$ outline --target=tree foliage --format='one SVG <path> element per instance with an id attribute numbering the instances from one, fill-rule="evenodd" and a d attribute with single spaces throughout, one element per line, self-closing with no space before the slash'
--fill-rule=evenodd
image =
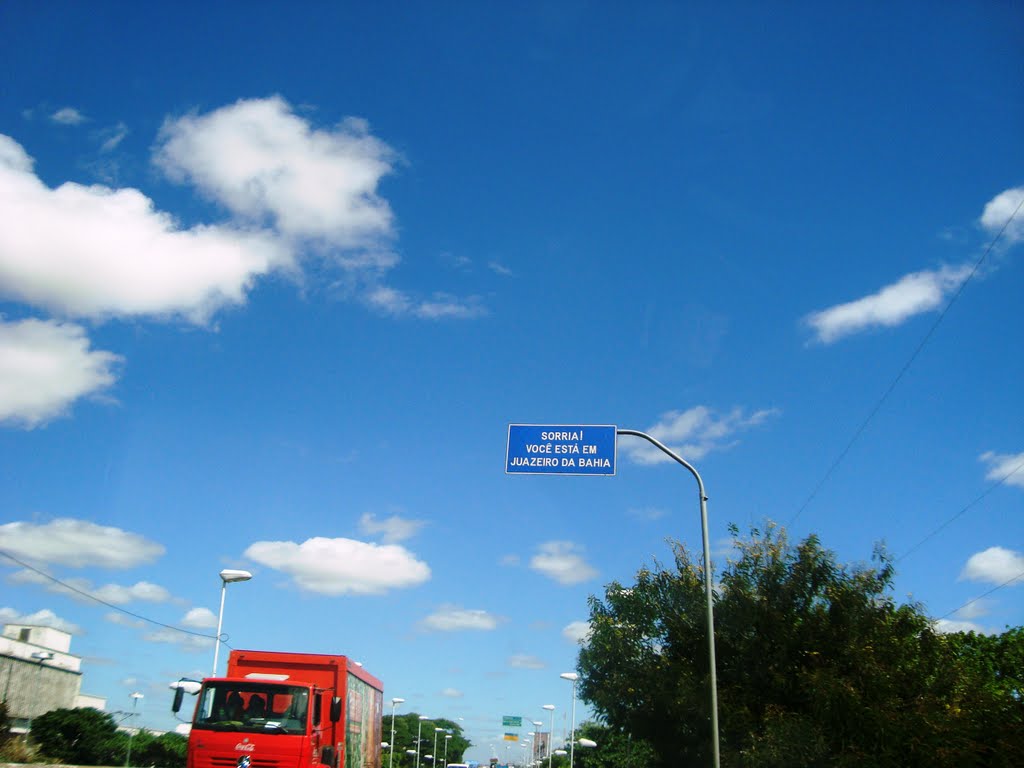
<path id="1" fill-rule="evenodd" d="M 111 715 L 89 708 L 75 709 L 55 709 L 32 720 L 31 737 L 43 755 L 67 763 L 79 765 L 115 765 L 117 727 Z"/>
<path id="2" fill-rule="evenodd" d="M 911 766 L 1012 765 L 1023 748 L 1021 681 L 1024 639 L 1019 628 L 998 637 L 938 634 L 919 604 L 898 604 L 892 596 L 893 560 L 879 547 L 871 565 L 843 566 L 813 535 L 792 546 L 781 528 L 770 526 L 742 540 L 733 528 L 734 554 L 720 576 L 714 601 L 722 766 Z M 710 752 L 709 674 L 703 573 L 700 560 L 677 543 L 674 568 L 642 568 L 631 587 L 609 584 L 603 599 L 590 598 L 591 639 L 579 655 L 580 694 L 609 727 L 649 744 L 655 755 L 650 765 L 708 764 Z"/>
<path id="3" fill-rule="evenodd" d="M 433 768 L 433 761 L 425 758 L 433 753 L 435 732 L 434 728 L 442 728 L 444 732 L 438 733 L 437 746 L 437 765 L 441 766 L 445 756 L 445 736 L 447 732 L 452 735 L 447 744 L 447 763 L 463 762 L 462 758 L 465 752 L 473 744 L 464 735 L 458 723 L 446 718 L 439 718 L 435 720 L 424 720 L 420 729 L 419 713 L 396 714 L 394 721 L 394 745 L 393 768 L 416 768 L 416 755 L 409 755 L 406 750 L 417 749 L 417 733 L 422 740 L 419 746 L 420 768 Z M 391 738 L 392 716 L 386 713 L 383 718 L 382 739 L 390 743 Z M 390 747 L 383 750 L 382 757 L 382 768 L 390 768 L 392 764 Z"/>
<path id="4" fill-rule="evenodd" d="M 597 722 L 590 721 L 580 724 L 576 730 L 576 736 L 596 742 L 597 748 L 576 747 L 573 756 L 573 768 L 648 768 L 656 758 L 653 748 L 645 740 L 635 737 L 630 733 Z"/>
<path id="5" fill-rule="evenodd" d="M 156 735 L 142 729 L 130 737 L 127 732 L 117 730 L 117 725 L 113 716 L 94 709 L 55 709 L 32 720 L 31 739 L 42 755 L 60 762 L 77 765 L 124 765 L 128 762 L 130 744 L 130 760 L 132 765 L 160 768 L 182 768 L 186 762 L 187 738 L 175 732 Z"/>

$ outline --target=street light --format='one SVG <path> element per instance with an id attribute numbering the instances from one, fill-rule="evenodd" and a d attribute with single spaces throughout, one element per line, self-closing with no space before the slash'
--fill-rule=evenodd
<path id="1" fill-rule="evenodd" d="M 452 734 L 445 734 L 445 748 L 444 752 L 443 765 L 447 768 L 447 757 L 448 741 L 452 738 Z"/>
<path id="2" fill-rule="evenodd" d="M 239 582 L 246 581 L 252 578 L 252 573 L 243 570 L 225 569 L 218 573 L 222 581 L 222 589 L 218 619 L 217 636 L 215 642 L 215 650 L 212 676 L 216 676 L 220 643 L 225 596 L 227 583 Z"/>
<path id="3" fill-rule="evenodd" d="M 395 697 L 391 699 L 392 707 L 391 738 L 390 747 L 389 764 L 389 768 L 393 765 L 394 749 L 395 719 L 395 709 L 398 704 L 404 703 L 404 698 Z"/>
<path id="4" fill-rule="evenodd" d="M 551 704 L 542 705 L 542 709 L 547 710 L 551 712 L 551 728 L 548 739 L 548 748 L 549 768 L 552 768 L 552 757 L 553 735 L 554 713 L 555 705 Z"/>
<path id="5" fill-rule="evenodd" d="M 575 672 L 560 673 L 560 678 L 571 681 L 572 685 L 572 705 L 571 726 L 570 749 L 570 761 L 569 768 L 573 768 L 574 758 L 575 730 L 575 714 L 576 692 L 576 686 L 579 675 Z"/>
<path id="6" fill-rule="evenodd" d="M 539 730 L 542 726 L 544 722 L 537 720 L 539 721 L 531 721 L 537 730 L 534 741 L 534 748 L 531 757 L 532 758 L 531 762 L 536 762 L 544 756 L 537 754 L 543 746 L 543 740 L 538 738 L 537 735 L 543 732 Z"/>
<path id="7" fill-rule="evenodd" d="M 137 715 L 137 704 L 140 699 L 144 698 L 144 694 L 137 692 L 133 692 L 129 695 L 132 700 L 133 706 L 132 716 Z M 134 733 L 129 727 L 129 736 L 126 760 L 125 766 L 130 766 L 132 741 Z"/>
<path id="8" fill-rule="evenodd" d="M 421 745 L 422 741 L 421 736 L 422 722 L 431 719 L 426 716 L 420 715 L 419 720 L 417 733 L 416 756 L 416 768 L 419 768 L 420 761 Z"/>
<path id="9" fill-rule="evenodd" d="M 437 749 L 437 737 L 439 732 L 443 732 L 445 730 L 440 727 L 434 727 L 434 734 L 435 732 L 434 738 L 433 755 L 436 755 Z"/>
<path id="10" fill-rule="evenodd" d="M 702 535 L 704 576 L 709 672 L 710 719 L 711 730 L 712 764 L 713 768 L 719 768 L 720 762 L 717 680 L 713 610 L 713 579 L 706 504 L 707 498 L 702 478 L 692 465 L 657 439 L 643 432 L 629 429 L 616 429 L 616 435 L 629 435 L 643 438 L 688 470 L 697 482 L 698 488 Z"/>

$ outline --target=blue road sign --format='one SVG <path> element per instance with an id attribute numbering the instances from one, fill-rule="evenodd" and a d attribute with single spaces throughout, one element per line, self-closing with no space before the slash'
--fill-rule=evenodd
<path id="1" fill-rule="evenodd" d="M 551 425 L 509 424 L 506 458 L 506 473 L 511 474 L 615 475 L 616 427 L 608 425 Z"/>

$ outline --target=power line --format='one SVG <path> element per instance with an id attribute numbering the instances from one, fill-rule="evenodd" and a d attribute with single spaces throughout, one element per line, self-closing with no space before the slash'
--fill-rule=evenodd
<path id="1" fill-rule="evenodd" d="M 0 549 L 0 555 L 37 574 L 53 582 L 62 588 L 80 595 L 88 599 L 136 619 L 174 631 L 194 636 L 216 640 L 216 636 L 201 633 L 166 624 L 128 610 L 104 600 L 88 592 L 68 584 L 4 551 Z"/>
<path id="2" fill-rule="evenodd" d="M 1012 476 L 1022 469 L 1024 469 L 1024 460 L 1011 471 L 1004 475 L 991 485 L 977 497 L 962 508 L 950 518 L 933 530 L 909 549 L 895 561 L 897 563 L 903 560 L 919 548 L 926 542 L 948 526 L 997 488 L 1002 485 Z"/>
<path id="3" fill-rule="evenodd" d="M 955 609 L 943 615 L 937 620 L 942 620 L 948 617 L 979 600 L 984 598 L 998 590 L 1014 582 L 1024 578 L 1024 571 L 1022 571 L 1003 583 L 993 588 L 981 595 L 972 599 Z"/>
<path id="4" fill-rule="evenodd" d="M 1024 195 L 1019 203 L 1000 229 L 992 239 L 967 276 L 962 282 L 918 344 L 906 362 L 861 423 L 809 495 L 789 521 L 789 525 L 793 524 L 817 496 L 821 489 L 834 473 L 884 404 L 938 328 L 949 311 L 976 274 L 985 260 L 1024 205 Z"/>

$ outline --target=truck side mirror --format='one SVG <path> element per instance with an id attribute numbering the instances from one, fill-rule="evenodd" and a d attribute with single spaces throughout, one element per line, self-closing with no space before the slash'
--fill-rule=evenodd
<path id="1" fill-rule="evenodd" d="M 184 691 L 180 686 L 175 689 L 172 705 L 172 712 L 177 713 L 180 711 L 183 701 Z"/>
<path id="2" fill-rule="evenodd" d="M 319 694 L 315 694 L 313 700 L 313 712 L 312 714 L 314 726 L 319 726 L 321 722 L 322 704 L 322 698 Z"/>
<path id="3" fill-rule="evenodd" d="M 330 718 L 331 722 L 336 723 L 341 719 L 342 707 L 342 699 L 339 697 L 333 697 L 331 702 L 330 711 Z"/>

